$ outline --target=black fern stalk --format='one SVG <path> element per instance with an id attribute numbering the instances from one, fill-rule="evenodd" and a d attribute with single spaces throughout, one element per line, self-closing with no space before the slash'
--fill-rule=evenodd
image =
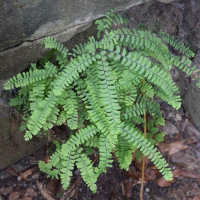
<path id="1" fill-rule="evenodd" d="M 20 87 L 18 96 L 11 100 L 10 106 L 19 106 L 23 105 L 24 111 L 23 123 L 20 130 L 26 130 L 25 135 L 25 140 L 31 139 L 33 135 L 39 135 L 52 128 L 54 124 L 59 125 L 66 123 L 71 129 L 76 131 L 65 143 L 60 145 L 57 141 L 57 151 L 52 155 L 49 164 L 39 161 L 39 166 L 42 171 L 48 173 L 49 177 L 57 177 L 60 175 L 64 189 L 68 188 L 75 164 L 80 170 L 83 178 L 93 192 L 96 192 L 96 182 L 98 177 L 101 173 L 106 172 L 106 167 L 111 167 L 112 160 L 112 156 L 111 152 L 115 152 L 121 168 L 128 170 L 132 159 L 132 153 L 139 149 L 144 154 L 148 156 L 160 170 L 166 180 L 172 180 L 173 175 L 165 160 L 150 141 L 146 139 L 136 125 L 139 124 L 146 125 L 142 115 L 146 112 L 152 115 L 157 124 L 164 125 L 164 120 L 161 114 L 159 104 L 154 101 L 155 94 L 177 109 L 181 107 L 181 100 L 178 94 L 178 88 L 172 80 L 169 70 L 174 66 L 178 67 L 191 75 L 197 67 L 190 67 L 191 61 L 186 57 L 193 57 L 194 53 L 173 38 L 163 33 L 155 34 L 148 31 L 143 31 L 131 30 L 124 28 L 116 30 L 111 29 L 113 23 L 126 23 L 127 20 L 112 10 L 105 15 L 105 19 L 97 20 L 98 28 L 98 41 L 91 37 L 88 42 L 73 49 L 73 53 L 69 53 L 68 49 L 57 43 L 55 39 L 48 37 L 41 43 L 47 48 L 53 49 L 44 58 L 40 60 L 41 67 L 37 67 L 34 63 L 28 73 L 19 74 L 8 81 L 5 85 L 5 90 Z M 98 148 L 100 157 L 99 165 L 96 169 L 87 155 L 91 153 L 92 148 Z M 169 51 L 167 46 L 163 42 L 168 43 L 186 55 L 182 58 L 172 55 Z M 50 60 L 53 53 L 56 54 L 58 66 L 54 65 Z M 69 56 L 73 57 L 68 61 Z"/>

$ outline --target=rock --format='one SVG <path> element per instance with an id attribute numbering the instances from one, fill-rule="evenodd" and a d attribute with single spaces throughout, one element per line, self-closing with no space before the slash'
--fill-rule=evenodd
<path id="1" fill-rule="evenodd" d="M 93 20 L 101 17 L 112 8 L 116 8 L 116 11 L 125 10 L 135 5 L 151 1 L 149 0 L 111 0 L 109 1 L 105 0 L 101 1 L 85 0 L 86 1 L 78 0 L 77 1 L 71 0 L 66 1 L 64 0 L 57 1 L 51 0 L 39 0 L 35 1 L 27 0 L 21 0 L 20 4 L 16 2 L 3 0 L 0 4 L 0 39 L 1 37 L 0 46 L 0 65 L 1 67 L 0 80 L 5 82 L 9 78 L 22 71 L 30 65 L 30 63 L 35 62 L 47 52 L 40 43 L 47 36 L 51 36 L 58 39 L 56 41 L 63 43 L 67 41 L 75 35 L 85 30 L 92 25 Z"/>
<path id="2" fill-rule="evenodd" d="M 3 99 L 0 99 L 0 151 L 0 169 L 2 169 L 14 163 L 24 157 L 33 153 L 39 149 L 46 144 L 47 140 L 45 137 L 41 138 L 37 137 L 35 137 L 31 140 L 27 141 L 24 140 L 24 132 L 19 131 L 19 125 L 20 119 L 17 119 L 17 117 L 13 116 L 12 111 L 11 113 L 10 106 L 6 103 L 1 101 Z"/>
<path id="3" fill-rule="evenodd" d="M 161 131 L 166 133 L 166 135 L 175 134 L 179 133 L 179 131 L 176 126 L 175 126 L 171 123 L 168 121 L 166 121 L 165 125 L 161 127 Z"/>
<path id="4" fill-rule="evenodd" d="M 165 3 L 169 3 L 174 1 L 176 0 L 157 0 L 160 2 Z"/>
<path id="5" fill-rule="evenodd" d="M 179 114 L 176 114 L 176 118 L 178 121 L 182 121 L 182 117 L 181 114 L 177 113 Z"/>
<path id="6" fill-rule="evenodd" d="M 184 17 L 185 29 L 188 33 L 188 39 L 191 45 L 195 51 L 199 51 L 197 50 L 200 49 L 200 19 L 200 11 L 199 13 L 200 5 L 200 1 L 190 0 L 192 1 L 184 0 L 185 7 L 184 12 Z"/>
<path id="7" fill-rule="evenodd" d="M 200 131 L 200 106 L 199 102 L 200 98 L 200 90 L 196 85 L 197 81 L 190 80 L 192 81 L 187 85 L 187 89 L 183 96 L 182 95 L 183 105 L 193 120 L 195 124 L 198 128 Z M 193 65 L 194 63 L 197 67 L 197 69 L 200 69 L 200 50 L 196 55 L 193 61 Z"/>

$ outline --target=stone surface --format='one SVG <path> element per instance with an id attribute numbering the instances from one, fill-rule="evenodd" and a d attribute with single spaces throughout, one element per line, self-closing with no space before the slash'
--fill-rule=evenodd
<path id="1" fill-rule="evenodd" d="M 0 169 L 2 169 L 24 157 L 31 154 L 46 144 L 47 140 L 45 137 L 41 138 L 37 137 L 38 138 L 34 137 L 32 140 L 26 141 L 24 139 L 24 132 L 19 131 L 19 128 L 20 118 L 18 115 L 14 116 L 10 109 L 10 107 L 7 103 L 2 101 L 2 99 L 0 99 L 0 150 Z"/>
<path id="2" fill-rule="evenodd" d="M 182 95 L 183 103 L 183 104 L 189 114 L 193 120 L 195 124 L 198 128 L 200 131 L 200 90 L 196 85 L 197 82 L 192 80 L 191 81 L 189 85 L 188 83 L 187 89 L 183 96 Z M 193 61 L 193 65 L 194 63 L 200 71 L 200 50 L 196 55 Z M 199 72 L 198 75 L 199 77 Z"/>
<path id="3" fill-rule="evenodd" d="M 100 0 L 76 0 L 78 1 L 71 0 L 67 1 L 63 0 L 58 1 L 52 0 L 36 0 L 38 1 L 24 0 L 20 1 L 20 3 L 8 0 L 3 0 L 0 4 L 0 52 L 0 67 L 1 65 L 0 74 L 0 80 L 3 82 L 15 74 L 20 72 L 30 65 L 31 62 L 35 62 L 44 55 L 44 48 L 40 43 L 44 38 L 46 36 L 52 36 L 62 43 L 68 41 L 74 35 L 88 28 L 93 20 L 103 16 L 110 8 L 116 8 L 118 11 L 127 9 L 133 6 L 150 0 L 112 0 L 108 1 L 104 0 L 98 1 Z"/>
<path id="4" fill-rule="evenodd" d="M 182 1 L 184 4 L 184 23 L 188 32 L 188 39 L 190 43 L 195 51 L 199 51 L 197 50 L 200 49 L 200 1 L 198 0 L 193 0 L 187 1 L 189 0 L 184 0 Z"/>
<path id="5" fill-rule="evenodd" d="M 166 135 L 176 134 L 179 133 L 179 132 L 176 126 L 175 126 L 171 123 L 168 121 L 166 121 L 165 125 L 161 127 L 161 131 L 166 133 Z"/>
<path id="6" fill-rule="evenodd" d="M 176 1 L 174 0 L 158 0 L 159 2 L 166 3 L 170 3 Z"/>

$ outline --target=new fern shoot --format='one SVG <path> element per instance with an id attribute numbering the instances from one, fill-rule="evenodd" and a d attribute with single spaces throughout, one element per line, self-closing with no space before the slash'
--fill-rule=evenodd
<path id="1" fill-rule="evenodd" d="M 176 109 L 181 107 L 181 99 L 178 93 L 178 88 L 172 80 L 169 70 L 174 66 L 179 68 L 191 75 L 197 67 L 191 67 L 191 62 L 189 58 L 194 56 L 194 53 L 173 38 L 164 33 L 155 34 L 148 31 L 123 28 L 115 30 L 111 29 L 113 24 L 128 23 L 125 18 L 113 10 L 105 14 L 105 19 L 95 21 L 98 26 L 97 40 L 92 36 L 87 43 L 76 46 L 71 53 L 61 44 L 57 43 L 55 39 L 48 37 L 42 42 L 45 48 L 52 49 L 40 62 L 40 68 L 33 64 L 28 72 L 19 74 L 6 82 L 5 89 L 20 88 L 17 96 L 11 100 L 10 105 L 19 107 L 23 105 L 24 115 L 21 130 L 25 130 L 25 140 L 31 139 L 33 135 L 39 135 L 43 134 L 55 125 L 61 125 L 65 123 L 74 131 L 69 140 L 62 144 L 57 144 L 57 149 L 50 158 L 50 162 L 46 164 L 42 161 L 39 162 L 39 168 L 51 178 L 60 176 L 64 190 L 70 186 L 70 178 L 75 165 L 80 169 L 82 177 L 93 192 L 97 191 L 96 184 L 97 178 L 101 173 L 106 172 L 106 168 L 112 166 L 112 153 L 116 154 L 121 169 L 128 170 L 132 159 L 132 153 L 138 150 L 149 157 L 163 175 L 166 180 L 172 180 L 173 176 L 171 170 L 165 160 L 150 141 L 142 135 L 142 131 L 138 128 L 138 124 L 145 125 L 143 117 L 144 111 L 152 115 L 157 124 L 164 125 L 164 120 L 159 105 L 154 99 L 155 95 L 161 98 Z M 99 166 L 95 168 L 86 154 L 93 148 L 98 148 L 100 157 Z M 166 45 L 168 43 L 185 55 L 181 58 L 171 54 Z M 56 55 L 58 65 L 54 65 L 49 59 L 52 54 Z"/>

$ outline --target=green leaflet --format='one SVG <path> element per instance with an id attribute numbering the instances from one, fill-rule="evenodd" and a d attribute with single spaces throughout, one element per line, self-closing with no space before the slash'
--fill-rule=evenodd
<path id="1" fill-rule="evenodd" d="M 174 66 L 190 75 L 195 71 L 196 66 L 191 67 L 191 60 L 186 57 L 191 57 L 195 54 L 175 39 L 164 33 L 155 34 L 147 31 L 123 28 L 111 31 L 113 24 L 127 23 L 126 19 L 113 10 L 105 14 L 105 18 L 96 21 L 98 31 L 97 40 L 93 36 L 84 44 L 76 45 L 71 52 L 53 38 L 47 36 L 42 43 L 50 52 L 44 58 L 40 59 L 40 67 L 32 63 L 29 72 L 23 72 L 7 81 L 4 87 L 7 90 L 19 87 L 18 94 L 11 100 L 10 105 L 19 109 L 23 107 L 23 122 L 20 129 L 25 131 L 25 140 L 31 139 L 34 135 L 39 136 L 47 133 L 54 126 L 68 125 L 71 130 L 70 138 L 60 144 L 55 140 L 56 150 L 51 156 L 49 164 L 39 161 L 39 168 L 50 177 L 60 178 L 64 189 L 69 187 L 73 169 L 75 164 L 80 170 L 82 177 L 93 192 L 97 190 L 96 183 L 98 176 L 102 173 L 106 173 L 106 168 L 112 166 L 112 153 L 116 154 L 121 169 L 128 170 L 132 159 L 132 153 L 136 151 L 148 155 L 167 180 L 172 180 L 172 174 L 166 162 L 156 150 L 151 139 L 144 138 L 140 130 L 136 128 L 138 124 L 146 125 L 143 115 L 147 113 L 153 117 L 157 124 L 164 125 L 164 120 L 158 103 L 154 100 L 156 95 L 177 109 L 181 107 L 181 99 L 176 85 L 172 80 L 169 70 Z M 99 166 L 94 168 L 91 159 L 86 155 L 90 155 L 94 150 L 99 152 Z M 182 57 L 172 55 L 164 41 L 186 55 Z M 164 133 L 155 135 L 158 141 L 163 140 Z M 56 58 L 57 64 L 53 64 L 51 57 Z M 150 133 L 158 132 L 154 127 Z M 196 85 L 200 88 L 200 82 Z"/>

